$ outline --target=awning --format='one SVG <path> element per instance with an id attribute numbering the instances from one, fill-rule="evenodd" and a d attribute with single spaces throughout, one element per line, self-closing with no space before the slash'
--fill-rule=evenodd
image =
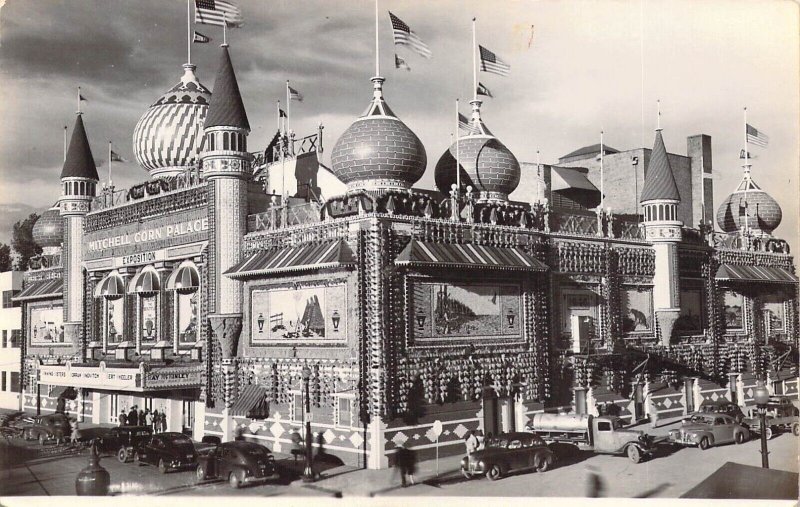
<path id="1" fill-rule="evenodd" d="M 50 393 L 50 397 L 55 398 L 62 398 L 73 400 L 77 398 L 77 392 L 74 387 L 66 386 L 54 386 Z"/>
<path id="2" fill-rule="evenodd" d="M 326 242 L 305 244 L 287 248 L 280 248 L 254 253 L 225 272 L 230 278 L 240 278 L 261 275 L 336 267 L 354 266 L 356 262 L 354 254 L 345 241 L 340 239 Z"/>
<path id="3" fill-rule="evenodd" d="M 186 294 L 194 292 L 198 290 L 200 282 L 199 272 L 193 263 L 182 264 L 168 277 L 166 289 L 169 290 L 175 290 L 182 294 Z"/>
<path id="4" fill-rule="evenodd" d="M 400 254 L 395 261 L 395 265 L 465 268 L 476 268 L 510 270 L 524 270 L 543 271 L 548 267 L 518 247 L 498 247 L 470 244 L 450 244 L 426 242 L 416 240 L 412 240 Z"/>
<path id="5" fill-rule="evenodd" d="M 246 417 L 265 418 L 268 414 L 267 389 L 263 387 L 255 385 L 249 385 L 244 388 L 232 407 L 228 413 L 233 416 Z"/>
<path id="6" fill-rule="evenodd" d="M 781 268 L 754 266 L 745 266 L 726 264 L 722 264 L 718 269 L 715 277 L 717 281 L 769 282 L 776 283 L 798 283 L 798 277 L 786 270 Z"/>
<path id="7" fill-rule="evenodd" d="M 43 280 L 31 284 L 15 296 L 11 300 L 18 301 L 53 298 L 61 297 L 63 292 L 63 280 L 60 278 L 57 279 Z"/>
<path id="8" fill-rule="evenodd" d="M 124 282 L 121 276 L 115 271 L 113 271 L 100 281 L 96 287 L 94 293 L 94 297 L 103 297 L 109 300 L 113 300 L 122 298 L 125 292 L 124 287 Z"/>
<path id="9" fill-rule="evenodd" d="M 555 191 L 574 190 L 581 190 L 586 191 L 599 192 L 596 186 L 590 182 L 586 175 L 579 171 L 571 168 L 552 166 L 552 171 L 551 190 Z"/>
<path id="10" fill-rule="evenodd" d="M 145 267 L 137 273 L 131 281 L 128 291 L 144 297 L 148 297 L 156 295 L 161 290 L 161 285 L 158 273 L 151 267 Z"/>

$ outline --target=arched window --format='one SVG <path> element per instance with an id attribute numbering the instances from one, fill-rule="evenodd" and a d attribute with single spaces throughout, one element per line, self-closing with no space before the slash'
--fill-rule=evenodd
<path id="1" fill-rule="evenodd" d="M 195 343 L 198 338 L 198 329 L 200 321 L 198 298 L 200 283 L 199 269 L 192 261 L 185 261 L 178 266 L 169 277 L 167 281 L 167 290 L 174 291 L 174 338 L 179 345 Z"/>
<path id="2" fill-rule="evenodd" d="M 239 148 L 241 152 L 247 151 L 247 144 L 246 140 L 247 140 L 246 136 L 240 136 L 240 146 Z"/>
<path id="3" fill-rule="evenodd" d="M 230 136 L 229 132 L 224 132 L 223 135 L 223 149 L 225 150 L 229 150 L 230 148 Z"/>
<path id="4" fill-rule="evenodd" d="M 160 339 L 159 332 L 161 319 L 160 312 L 161 284 L 160 275 L 153 266 L 145 266 L 135 275 L 129 284 L 128 292 L 138 295 L 137 301 L 138 323 L 138 335 L 142 343 L 152 343 Z"/>
<path id="5" fill-rule="evenodd" d="M 235 133 L 231 133 L 231 150 L 233 151 L 237 151 L 238 147 L 238 135 Z"/>

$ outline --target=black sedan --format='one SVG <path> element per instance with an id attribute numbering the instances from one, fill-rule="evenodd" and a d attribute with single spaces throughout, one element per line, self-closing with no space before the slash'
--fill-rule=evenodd
<path id="1" fill-rule="evenodd" d="M 131 461 L 133 458 L 135 448 L 142 442 L 150 439 L 153 433 L 152 427 L 144 426 L 122 426 L 112 428 L 104 435 L 99 440 L 99 450 L 105 453 L 116 454 L 119 461 L 123 463 Z"/>
<path id="2" fill-rule="evenodd" d="M 245 484 L 257 483 L 279 478 L 273 456 L 269 449 L 256 443 L 243 441 L 224 442 L 210 452 L 199 457 L 196 472 L 198 480 L 202 481 L 211 478 L 220 478 L 228 481 L 231 487 L 238 488 Z"/>
<path id="3" fill-rule="evenodd" d="M 509 473 L 524 470 L 534 470 L 538 472 L 544 472 L 548 470 L 555 460 L 554 454 L 544 441 L 537 435 L 529 433 L 506 433 L 487 440 L 484 449 L 474 452 L 462 460 L 461 467 L 462 474 L 467 478 L 472 478 L 478 475 L 485 475 L 491 480 L 496 480 Z"/>
<path id="4" fill-rule="evenodd" d="M 70 438 L 71 430 L 70 422 L 66 415 L 60 413 L 50 414 L 51 415 L 37 416 L 33 417 L 33 424 L 27 427 L 23 431 L 23 437 L 27 440 L 38 440 L 41 445 L 44 445 L 46 441 L 53 439 L 58 443 L 65 441 Z"/>
<path id="5" fill-rule="evenodd" d="M 181 433 L 173 432 L 155 434 L 149 439 L 140 443 L 135 450 L 134 460 L 140 465 L 146 464 L 157 465 L 161 474 L 173 470 L 194 467 L 197 463 L 197 453 L 191 440 Z"/>

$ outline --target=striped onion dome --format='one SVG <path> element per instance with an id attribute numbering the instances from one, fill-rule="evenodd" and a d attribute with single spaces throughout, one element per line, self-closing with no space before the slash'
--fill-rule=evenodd
<path id="1" fill-rule="evenodd" d="M 332 173 L 351 190 L 362 189 L 369 190 L 408 189 L 423 176 L 427 163 L 427 158 L 425 149 L 418 137 L 397 117 L 385 102 L 382 92 L 383 77 L 375 77 L 373 99 L 364 114 L 353 122 L 337 141 L 332 152 Z"/>
<path id="2" fill-rule="evenodd" d="M 204 123 L 211 98 L 211 91 L 199 82 L 194 72 L 196 66 L 189 64 L 183 64 L 184 74 L 179 82 L 152 104 L 137 123 L 133 135 L 133 151 L 138 163 L 154 177 L 172 176 L 197 165 L 202 141 Z"/>
<path id="3" fill-rule="evenodd" d="M 447 195 L 456 181 L 456 157 L 459 157 L 460 175 L 462 189 L 468 185 L 478 192 L 478 202 L 502 202 L 508 200 L 508 195 L 515 190 L 519 183 L 521 175 L 521 170 L 519 162 L 510 150 L 490 132 L 483 122 L 480 113 L 481 101 L 476 100 L 471 102 L 473 108 L 472 117 L 466 128 L 469 134 L 458 139 L 458 152 L 454 142 L 437 162 L 434 175 L 437 188 Z"/>
<path id="4" fill-rule="evenodd" d="M 34 242 L 42 248 L 53 247 L 61 247 L 64 234 L 63 219 L 60 214 L 59 207 L 55 205 L 43 213 L 36 221 L 32 230 L 32 235 Z"/>
<path id="5" fill-rule="evenodd" d="M 729 233 L 739 232 L 743 228 L 748 228 L 751 232 L 769 235 L 780 225 L 782 219 L 782 209 L 774 199 L 751 180 L 748 173 L 735 191 L 724 200 L 717 211 L 717 222 L 722 231 Z"/>

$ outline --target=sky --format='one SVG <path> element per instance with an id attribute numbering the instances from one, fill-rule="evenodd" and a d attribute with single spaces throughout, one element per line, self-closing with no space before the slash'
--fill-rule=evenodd
<path id="1" fill-rule="evenodd" d="M 661 101 L 661 126 L 668 151 L 685 155 L 687 136 L 704 133 L 712 137 L 715 206 L 722 202 L 741 180 L 739 153 L 743 146 L 743 107 L 748 107 L 748 123 L 770 135 L 768 148 L 751 147 L 754 180 L 783 206 L 783 223 L 774 234 L 787 239 L 798 252 L 798 162 L 800 158 L 800 46 L 798 4 L 790 1 L 726 0 L 580 0 L 436 0 L 379 0 L 380 61 L 386 99 L 396 114 L 421 138 L 428 155 L 428 170 L 417 186 L 433 187 L 433 167 L 449 144 L 455 121 L 455 98 L 461 98 L 465 115 L 472 92 L 472 17 L 477 17 L 477 40 L 511 65 L 509 77 L 480 73 L 479 79 L 495 96 L 484 100 L 483 117 L 490 129 L 522 161 L 535 161 L 537 149 L 546 164 L 582 146 L 598 143 L 601 129 L 606 143 L 619 150 L 653 146 L 657 99 Z M 135 124 L 151 103 L 179 80 L 186 58 L 186 0 L 0 0 L 0 208 L 47 207 L 57 200 L 63 152 L 63 126 L 74 124 L 77 85 L 88 102 L 83 104 L 84 120 L 101 176 L 105 178 L 108 140 L 125 159 L 133 161 L 131 138 Z M 313 133 L 320 122 L 325 126 L 323 162 L 328 164 L 335 141 L 370 101 L 375 64 L 375 3 L 371 0 L 239 0 L 246 26 L 228 31 L 231 54 L 251 126 L 250 150 L 263 149 L 276 129 L 275 100 L 285 101 L 285 80 L 304 95 L 304 102 L 292 102 L 290 126 L 301 136 Z M 397 51 L 413 70 L 396 70 L 388 9 L 407 23 L 429 46 L 434 56 L 427 60 L 400 47 Z M 213 38 L 211 44 L 193 44 L 192 55 L 200 81 L 212 89 L 223 35 L 220 27 L 196 24 L 193 28 Z M 115 185 L 125 188 L 147 179 L 147 173 L 134 162 L 113 165 Z"/>

